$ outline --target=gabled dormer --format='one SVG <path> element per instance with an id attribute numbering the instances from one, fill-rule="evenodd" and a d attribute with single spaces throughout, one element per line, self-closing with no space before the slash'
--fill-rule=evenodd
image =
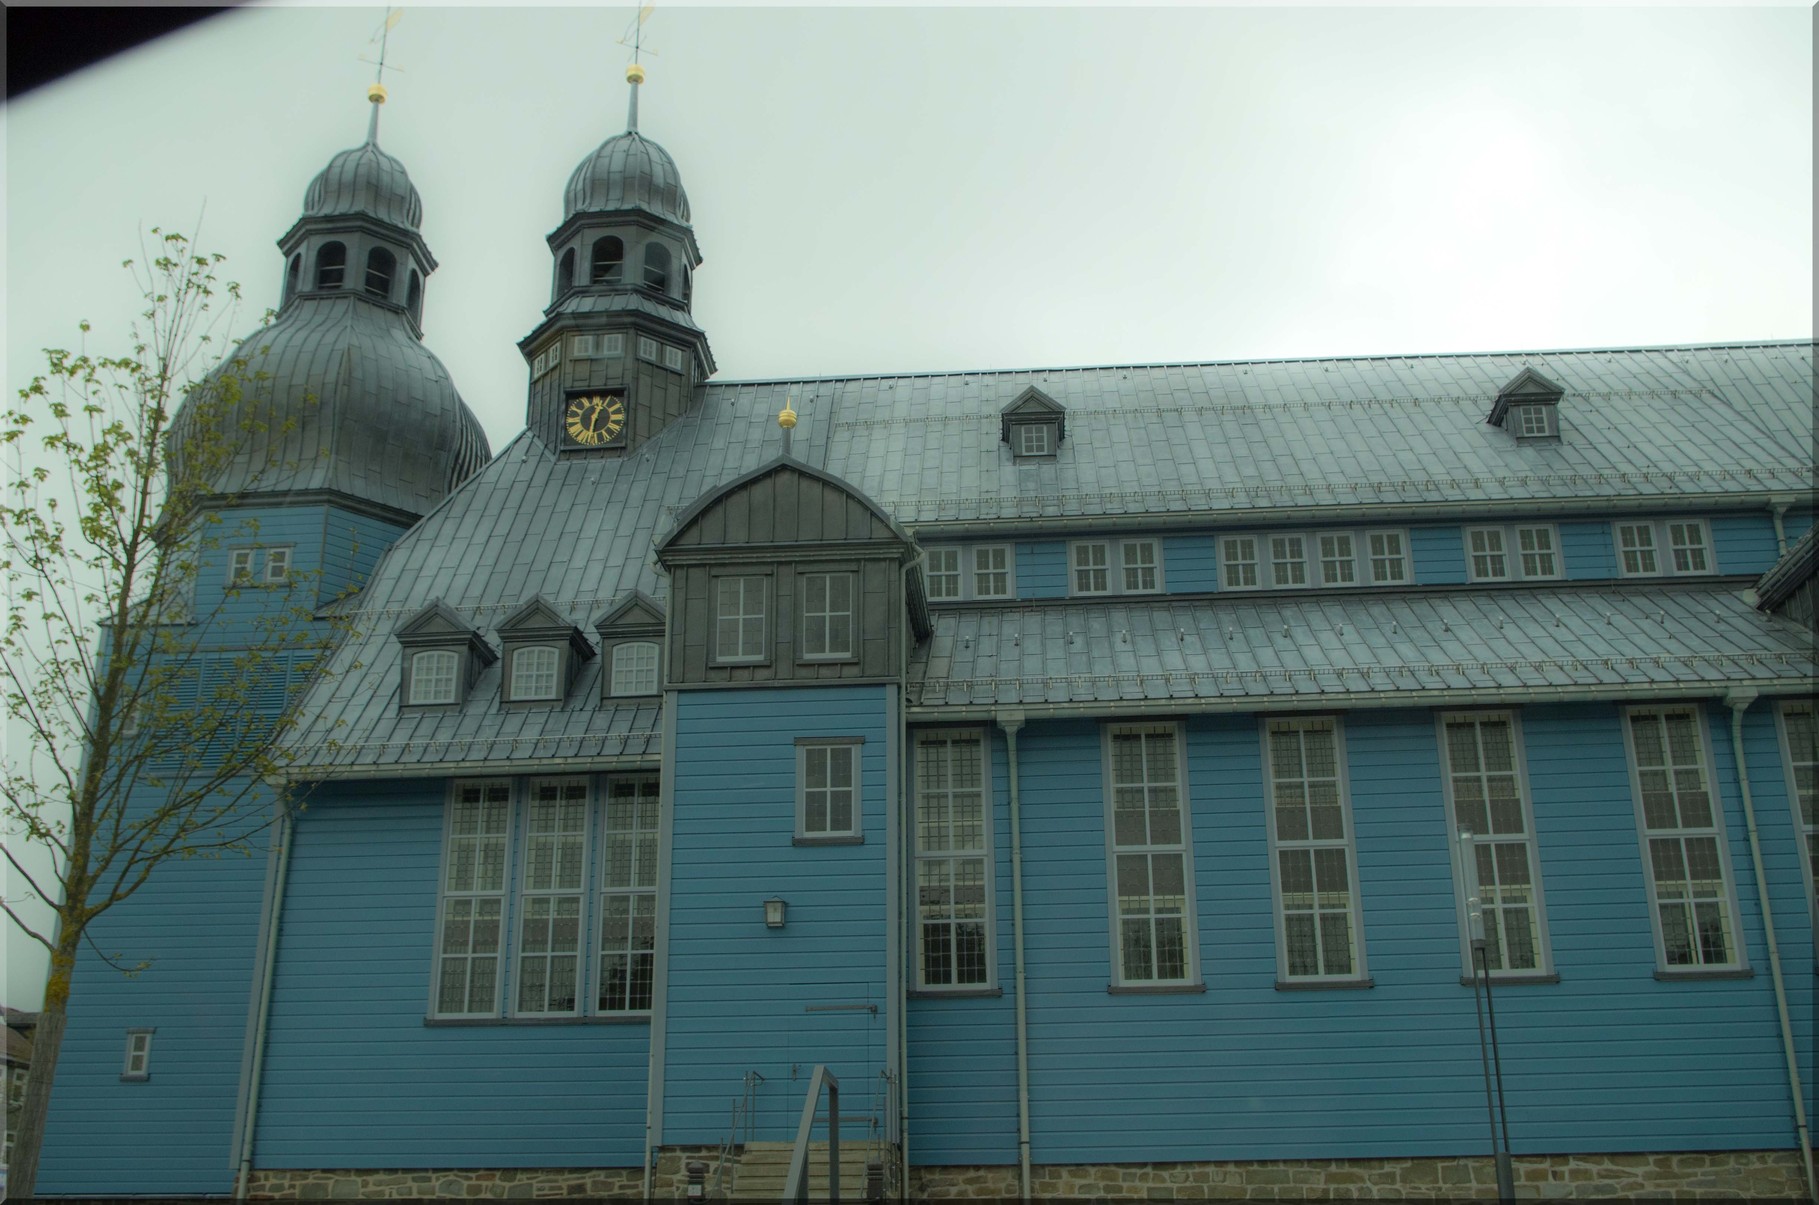
<path id="1" fill-rule="evenodd" d="M 1521 442 L 1558 441 L 1560 437 L 1559 406 L 1565 390 L 1533 369 L 1527 366 L 1499 391 L 1487 420 L 1492 425 L 1502 427 Z"/>
<path id="2" fill-rule="evenodd" d="M 1065 407 L 1032 385 L 1027 388 L 1001 411 L 1001 440 L 1008 445 L 1014 459 L 1054 459 L 1065 436 Z"/>
<path id="3" fill-rule="evenodd" d="M 662 607 L 647 595 L 635 590 L 622 595 L 594 624 L 604 661 L 601 676 L 602 701 L 649 697 L 660 693 L 664 679 L 665 659 L 663 653 L 665 617 Z"/>
<path id="4" fill-rule="evenodd" d="M 403 650 L 399 693 L 400 705 L 407 708 L 457 707 L 463 702 L 481 672 L 498 660 L 498 655 L 481 635 L 438 599 L 425 606 L 393 633 Z"/>
<path id="5" fill-rule="evenodd" d="M 564 699 L 583 665 L 596 653 L 581 631 L 540 595 L 531 598 L 499 624 L 498 632 L 504 656 L 501 701 L 508 704 L 550 704 Z"/>

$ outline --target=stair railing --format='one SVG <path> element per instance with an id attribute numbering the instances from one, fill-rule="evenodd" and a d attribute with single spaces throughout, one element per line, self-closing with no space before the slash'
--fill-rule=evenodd
<path id="1" fill-rule="evenodd" d="M 735 1099 L 731 1107 L 731 1120 L 727 1137 L 720 1148 L 712 1195 L 724 1199 L 730 1187 L 727 1181 L 728 1166 L 733 1165 L 733 1154 L 750 1143 L 754 1130 L 757 1087 L 766 1080 L 758 1071 L 750 1070 L 743 1074 L 742 1094 Z"/>
<path id="2" fill-rule="evenodd" d="M 824 1065 L 817 1064 L 811 1077 L 784 1187 L 783 1200 L 805 1205 L 808 1200 L 808 1166 L 810 1142 L 821 1091 L 825 1087 L 828 1097 L 828 1153 L 829 1163 L 828 1202 L 839 1205 L 839 1135 L 841 1120 L 839 1108 L 839 1081 Z"/>

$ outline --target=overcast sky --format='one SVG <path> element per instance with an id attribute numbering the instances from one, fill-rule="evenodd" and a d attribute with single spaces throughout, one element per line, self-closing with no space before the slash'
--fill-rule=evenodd
<path id="1" fill-rule="evenodd" d="M 679 163 L 703 254 L 694 305 L 725 379 L 1303 356 L 1584 347 L 1810 337 L 1812 327 L 1812 11 L 1794 5 L 1755 9 L 659 8 L 648 23 L 640 127 Z M 363 140 L 382 8 L 238 10 L 27 96 L 6 111 L 8 395 L 42 365 L 39 347 L 70 344 L 79 318 L 95 322 L 91 348 L 116 349 L 135 302 L 118 263 L 136 252 L 142 227 L 195 228 L 246 288 L 251 318 L 277 300 L 281 260 L 273 243 L 298 216 L 307 183 L 335 152 Z M 514 344 L 538 323 L 552 276 L 547 244 L 572 167 L 625 124 L 624 34 L 635 9 L 411 8 L 392 31 L 380 144 L 403 161 L 424 198 L 423 235 L 442 266 L 426 285 L 425 334 L 498 450 L 522 427 L 527 370 Z M 9 933 L 9 1003 L 33 1005 L 29 951 Z"/>

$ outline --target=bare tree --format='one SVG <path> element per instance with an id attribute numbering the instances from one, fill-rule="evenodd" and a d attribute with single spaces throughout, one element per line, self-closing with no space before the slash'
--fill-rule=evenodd
<path id="1" fill-rule="evenodd" d="M 312 583 L 267 556 L 259 582 L 235 560 L 226 568 L 226 591 L 199 608 L 199 569 L 221 563 L 227 542 L 257 541 L 258 534 L 213 487 L 232 459 L 269 442 L 256 354 L 222 363 L 216 338 L 232 320 L 240 291 L 215 276 L 222 256 L 197 253 L 187 237 L 154 229 L 148 254 L 125 264 L 145 299 L 128 354 L 110 358 L 48 349 L 47 366 L 0 421 L 0 438 L 15 471 L 0 498 L 0 560 L 11 602 L 0 639 L 0 672 L 9 723 L 27 739 L 8 748 L 0 765 L 0 811 L 6 823 L 4 855 L 14 876 L 50 909 L 53 924 L 34 923 L 18 899 L 0 901 L 12 924 L 50 951 L 49 977 L 13 1160 L 11 1190 L 30 1196 L 65 1024 L 76 956 L 96 918 L 134 895 L 168 861 L 248 853 L 271 818 L 300 689 L 341 635 L 334 620 L 321 620 Z M 35 857 L 20 842 L 43 847 Z"/>

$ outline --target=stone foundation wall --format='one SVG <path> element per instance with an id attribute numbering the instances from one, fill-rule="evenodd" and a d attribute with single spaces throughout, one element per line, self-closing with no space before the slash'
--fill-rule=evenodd
<path id="1" fill-rule="evenodd" d="M 1211 1198 L 1302 1200 L 1364 1199 L 1497 1200 L 1494 1161 L 1487 1158 L 1300 1160 L 1200 1163 L 1036 1166 L 1032 1170 L 1032 1194 L 1043 1199 L 1182 1200 Z M 1625 1155 L 1518 1156 L 1512 1161 L 1518 1199 L 1575 1199 L 1585 1197 L 1658 1197 L 1688 1199 L 1748 1199 L 1809 1200 L 1797 1151 Z M 910 1174 L 912 1195 L 919 1200 L 1015 1198 L 1019 1188 L 1015 1166 L 912 1168 Z"/>
<path id="2" fill-rule="evenodd" d="M 1186 1200 L 1210 1198 L 1300 1200 L 1365 1199 L 1496 1200 L 1494 1164 L 1487 1158 L 1318 1160 L 1039 1166 L 1032 1170 L 1032 1194 L 1043 1199 Z M 1518 1156 L 1513 1161 L 1518 1199 L 1565 1200 L 1585 1197 L 1808 1200 L 1797 1151 L 1624 1155 Z M 259 1171 L 252 1174 L 249 1196 L 266 1201 L 420 1197 L 541 1199 L 571 1197 L 641 1199 L 643 1179 L 639 1168 L 421 1171 Z M 917 1167 L 910 1170 L 911 1197 L 918 1200 L 1015 1199 L 1018 1187 L 1016 1166 Z M 653 1200 L 677 1200 L 684 1196 L 687 1161 L 699 1159 L 714 1168 L 717 1147 L 663 1149 L 653 1177 Z"/>

